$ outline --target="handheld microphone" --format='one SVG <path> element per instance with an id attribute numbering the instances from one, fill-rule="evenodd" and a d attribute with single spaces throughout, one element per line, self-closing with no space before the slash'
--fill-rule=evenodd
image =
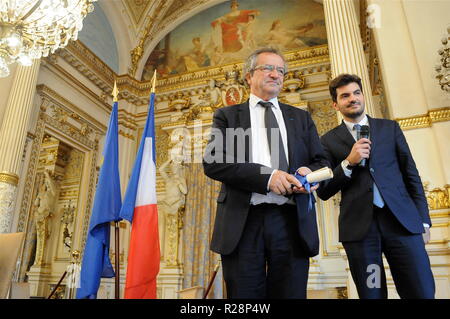
<path id="1" fill-rule="evenodd" d="M 357 140 L 361 139 L 362 138 L 369 138 L 369 126 L 365 125 L 362 125 L 358 131 L 357 129 Z M 364 167 L 366 166 L 366 159 L 362 159 L 360 163 L 359 162 L 359 166 Z"/>

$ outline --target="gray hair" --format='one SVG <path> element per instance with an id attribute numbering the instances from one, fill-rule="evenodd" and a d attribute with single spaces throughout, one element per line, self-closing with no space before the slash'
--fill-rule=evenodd
<path id="1" fill-rule="evenodd" d="M 263 53 L 272 53 L 277 55 L 281 57 L 284 63 L 284 65 L 285 75 L 287 72 L 287 65 L 286 61 L 284 57 L 280 51 L 274 48 L 269 47 L 265 47 L 256 50 L 248 57 L 244 66 L 243 73 L 243 77 L 245 84 L 246 82 L 245 78 L 248 73 L 252 75 L 256 66 L 256 62 L 258 55 L 262 54 Z"/>

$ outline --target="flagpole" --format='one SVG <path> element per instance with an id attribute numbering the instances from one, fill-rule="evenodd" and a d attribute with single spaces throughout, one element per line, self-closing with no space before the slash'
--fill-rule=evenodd
<path id="1" fill-rule="evenodd" d="M 115 299 L 120 299 L 120 249 L 119 240 L 120 240 L 119 236 L 120 232 L 119 222 L 115 221 L 114 223 L 115 227 Z M 114 87 L 112 92 L 113 98 L 113 103 L 118 102 L 118 94 L 119 92 L 117 88 L 116 79 L 114 82 Z"/>
<path id="2" fill-rule="evenodd" d="M 119 242 L 119 222 L 115 220 L 115 267 L 116 271 L 115 275 L 115 299 L 120 299 L 120 263 Z"/>
<path id="3" fill-rule="evenodd" d="M 156 70 L 155 68 L 154 73 L 152 80 L 152 86 L 151 93 L 155 93 L 156 81 Z"/>

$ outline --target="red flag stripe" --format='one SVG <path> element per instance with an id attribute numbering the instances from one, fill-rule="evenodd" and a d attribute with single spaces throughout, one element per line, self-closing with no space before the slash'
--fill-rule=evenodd
<path id="1" fill-rule="evenodd" d="M 125 299 L 156 299 L 156 277 L 159 271 L 160 263 L 160 251 L 158 227 L 158 218 L 157 205 L 151 204 L 152 205 L 139 206 L 135 208 L 132 227 L 129 250 L 129 258 L 125 291 Z"/>

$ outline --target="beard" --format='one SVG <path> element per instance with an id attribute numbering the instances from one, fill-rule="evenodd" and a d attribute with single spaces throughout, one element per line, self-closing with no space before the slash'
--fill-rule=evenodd
<path id="1" fill-rule="evenodd" d="M 346 106 L 345 110 L 350 106 L 354 105 L 358 105 L 362 106 L 360 108 L 356 110 L 352 110 L 344 112 L 344 115 L 348 117 L 349 118 L 353 118 L 351 119 L 357 118 L 363 114 L 364 112 L 364 108 L 365 108 L 363 103 L 351 103 Z"/>

